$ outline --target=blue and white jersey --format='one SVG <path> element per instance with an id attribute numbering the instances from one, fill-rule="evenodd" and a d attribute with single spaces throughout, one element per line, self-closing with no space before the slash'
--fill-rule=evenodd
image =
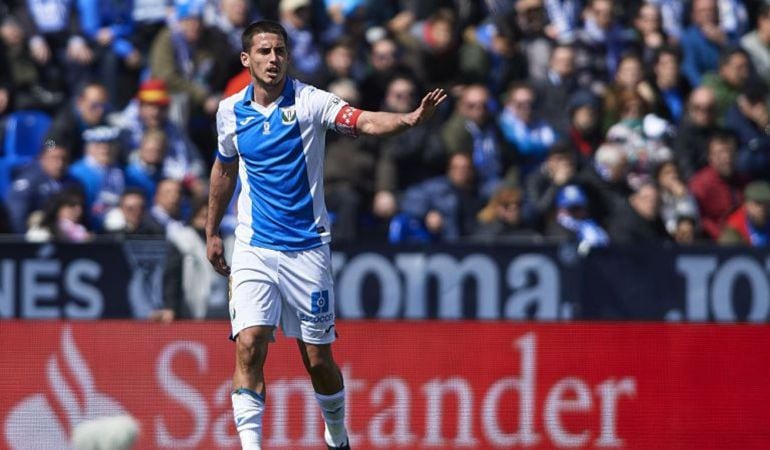
<path id="1" fill-rule="evenodd" d="M 217 114 L 218 146 L 218 158 L 226 163 L 240 157 L 239 173 L 242 189 L 238 198 L 238 224 L 235 231 L 236 238 L 249 245 L 283 251 L 306 250 L 331 242 L 329 221 L 324 199 L 323 182 L 323 167 L 326 131 L 335 128 L 335 119 L 346 103 L 332 94 L 287 77 L 282 95 L 266 108 L 253 101 L 253 88 L 251 84 L 240 92 L 221 101 Z"/>

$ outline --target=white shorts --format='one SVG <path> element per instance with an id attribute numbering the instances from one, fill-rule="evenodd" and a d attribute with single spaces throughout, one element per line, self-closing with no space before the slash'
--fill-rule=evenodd
<path id="1" fill-rule="evenodd" d="M 279 251 L 250 246 L 237 239 L 233 251 L 231 270 L 231 295 L 229 307 L 233 339 L 243 329 L 254 326 L 280 326 L 286 336 L 293 337 L 312 344 L 326 344 L 334 341 L 336 335 L 334 327 L 335 317 L 333 283 L 329 244 L 303 251 Z"/>

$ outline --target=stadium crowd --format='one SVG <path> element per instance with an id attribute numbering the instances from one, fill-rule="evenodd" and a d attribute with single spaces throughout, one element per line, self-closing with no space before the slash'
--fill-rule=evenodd
<path id="1" fill-rule="evenodd" d="M 10 0 L 0 6 L 0 115 L 3 125 L 0 184 L 3 190 L 0 232 L 23 234 L 30 240 L 87 241 L 99 236 L 167 235 L 178 253 L 201 251 L 192 243 L 206 222 L 207 175 L 216 150 L 215 115 L 219 100 L 244 88 L 250 78 L 239 62 L 241 30 L 260 17 L 280 21 L 288 31 L 292 51 L 291 76 L 330 91 L 360 109 L 410 112 L 427 89 L 444 87 L 453 97 L 432 121 L 398 136 L 379 139 L 328 136 L 325 183 L 335 242 L 536 242 L 553 239 L 571 240 L 588 247 L 613 243 L 673 242 L 684 246 L 704 241 L 765 247 L 770 239 L 770 108 L 770 5 L 758 0 L 659 0 L 616 2 L 608 0 L 116 0 Z M 23 139 L 24 119 L 39 124 L 37 140 Z M 235 227 L 232 213 L 224 226 Z"/>

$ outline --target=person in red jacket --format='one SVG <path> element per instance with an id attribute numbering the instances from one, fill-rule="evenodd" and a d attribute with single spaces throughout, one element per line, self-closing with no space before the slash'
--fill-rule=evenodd
<path id="1" fill-rule="evenodd" d="M 744 191 L 745 200 L 743 205 L 729 217 L 723 231 L 719 238 L 719 243 L 725 245 L 746 245 L 754 247 L 767 247 L 770 242 L 770 183 L 763 181 L 756 181 L 749 184 Z"/>
<path id="2" fill-rule="evenodd" d="M 708 140 L 708 165 L 697 172 L 691 179 L 689 185 L 691 191 L 696 200 L 702 220 L 702 225 L 705 232 L 711 239 L 717 240 L 729 215 L 743 203 L 743 188 L 747 185 L 747 180 L 735 171 L 734 165 L 737 142 L 736 136 L 728 131 L 719 130 L 715 132 Z"/>

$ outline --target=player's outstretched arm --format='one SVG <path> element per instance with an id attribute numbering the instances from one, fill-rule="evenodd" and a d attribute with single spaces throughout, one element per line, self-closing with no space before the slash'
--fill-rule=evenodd
<path id="1" fill-rule="evenodd" d="M 424 96 L 421 101 L 419 106 L 413 111 L 409 113 L 396 113 L 382 112 L 362 111 L 356 123 L 356 128 L 359 133 L 376 136 L 383 136 L 397 133 L 419 124 L 433 116 L 438 105 L 446 99 L 447 95 L 443 89 L 435 89 Z"/>
<path id="2" fill-rule="evenodd" d="M 216 271 L 223 276 L 229 276 L 230 269 L 225 260 L 222 240 L 219 234 L 219 227 L 236 185 L 238 169 L 238 159 L 228 163 L 224 162 L 217 158 L 213 165 L 210 178 L 210 187 L 208 205 L 208 219 L 206 225 L 207 256 Z"/>

